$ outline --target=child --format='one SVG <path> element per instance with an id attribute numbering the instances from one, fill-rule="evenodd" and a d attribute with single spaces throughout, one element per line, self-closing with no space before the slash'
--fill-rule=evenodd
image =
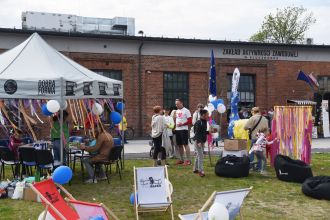
<path id="1" fill-rule="evenodd" d="M 202 109 L 201 111 L 200 109 L 200 118 L 194 125 L 194 131 L 195 135 L 193 139 L 194 139 L 195 148 L 197 152 L 194 163 L 194 168 L 193 172 L 199 174 L 200 177 L 204 177 L 205 175 L 203 168 L 203 151 L 205 144 L 207 140 L 207 134 L 209 133 L 208 128 L 208 120 L 209 116 L 207 110 Z M 214 133 L 217 130 L 213 130 Z"/>
<path id="2" fill-rule="evenodd" d="M 266 129 L 261 129 L 257 134 L 257 140 L 256 142 L 250 150 L 249 154 L 254 153 L 257 158 L 258 162 L 261 166 L 260 165 L 260 170 L 261 174 L 266 174 L 266 158 L 265 151 L 266 145 L 274 144 L 272 143 L 277 140 L 276 138 L 272 141 L 268 141 L 266 138 L 267 135 L 269 131 L 268 128 L 264 128 Z"/>

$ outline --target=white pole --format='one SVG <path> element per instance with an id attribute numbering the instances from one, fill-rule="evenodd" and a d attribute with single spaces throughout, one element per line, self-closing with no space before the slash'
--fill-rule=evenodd
<path id="1" fill-rule="evenodd" d="M 60 108 L 60 161 L 63 166 L 63 155 L 64 149 L 63 140 L 64 142 L 63 137 L 63 110 L 64 109 Z M 64 99 L 63 98 L 64 93 L 63 88 L 64 90 L 63 83 L 63 79 L 61 76 L 60 80 L 61 84 L 61 95 L 60 106 L 63 106 Z"/>

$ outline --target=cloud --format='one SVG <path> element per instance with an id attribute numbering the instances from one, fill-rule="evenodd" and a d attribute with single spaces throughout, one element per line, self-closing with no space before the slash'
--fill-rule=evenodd
<path id="1" fill-rule="evenodd" d="M 314 43 L 323 43 L 330 44 L 330 23 L 327 21 L 329 16 L 328 12 L 330 8 L 330 0 L 317 0 L 313 1 L 301 0 L 287 0 L 275 1 L 253 0 L 234 0 L 230 1 L 218 0 L 168 0 L 164 1 L 156 0 L 145 0 L 141 1 L 131 0 L 96 0 L 92 1 L 86 0 L 59 0 L 55 1 L 35 0 L 0 0 L 1 4 L 0 15 L 0 27 L 21 27 L 21 11 L 36 11 L 73 14 L 90 17 L 99 17 L 110 18 L 116 16 L 121 16 L 134 17 L 136 25 L 136 33 L 142 29 L 147 36 L 158 36 L 171 37 L 211 39 L 224 40 L 248 40 L 251 35 L 258 31 L 265 16 L 279 8 L 291 5 L 303 6 L 312 11 L 317 19 L 317 23 L 308 31 L 307 36 L 314 38 Z"/>

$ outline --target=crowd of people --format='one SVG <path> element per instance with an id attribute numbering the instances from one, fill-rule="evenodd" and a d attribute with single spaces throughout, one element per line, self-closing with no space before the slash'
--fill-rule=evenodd
<path id="1" fill-rule="evenodd" d="M 169 165 L 166 160 L 167 155 L 172 158 L 175 157 L 177 160 L 176 165 L 181 165 L 188 166 L 192 165 L 192 161 L 189 143 L 189 137 L 193 141 L 195 152 L 195 158 L 193 166 L 193 173 L 199 174 L 203 178 L 205 175 L 203 165 L 203 160 L 204 150 L 208 135 L 212 135 L 213 139 L 212 144 L 217 145 L 220 135 L 220 126 L 216 125 L 214 121 L 210 122 L 209 117 L 209 112 L 205 109 L 203 104 L 198 104 L 196 110 L 193 114 L 185 107 L 182 100 L 176 98 L 175 103 L 176 108 L 172 110 L 168 109 L 163 110 L 161 106 L 154 106 L 153 110 L 154 112 L 151 123 L 151 134 L 153 142 L 154 152 L 153 156 L 154 166 L 161 165 Z M 255 170 L 262 173 L 266 173 L 265 169 L 266 165 L 266 159 L 269 152 L 268 146 L 277 140 L 270 140 L 270 123 L 274 113 L 272 108 L 267 111 L 261 112 L 258 107 L 254 107 L 250 112 L 244 109 L 239 112 L 242 119 L 249 118 L 244 128 L 249 131 L 251 142 L 249 153 L 250 161 L 253 162 L 256 155 L 257 163 L 251 163 Z"/>

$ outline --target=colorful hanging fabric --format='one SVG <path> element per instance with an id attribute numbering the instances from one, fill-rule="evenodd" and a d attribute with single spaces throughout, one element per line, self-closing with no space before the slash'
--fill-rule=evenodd
<path id="1" fill-rule="evenodd" d="M 295 159 L 302 160 L 309 164 L 311 161 L 311 148 L 312 126 L 313 128 L 312 119 L 312 108 L 309 106 L 275 106 L 274 117 L 272 123 L 272 136 L 273 140 L 275 137 L 280 141 L 274 143 L 271 147 L 271 164 L 273 164 L 276 155 L 281 154 L 289 156 Z"/>

